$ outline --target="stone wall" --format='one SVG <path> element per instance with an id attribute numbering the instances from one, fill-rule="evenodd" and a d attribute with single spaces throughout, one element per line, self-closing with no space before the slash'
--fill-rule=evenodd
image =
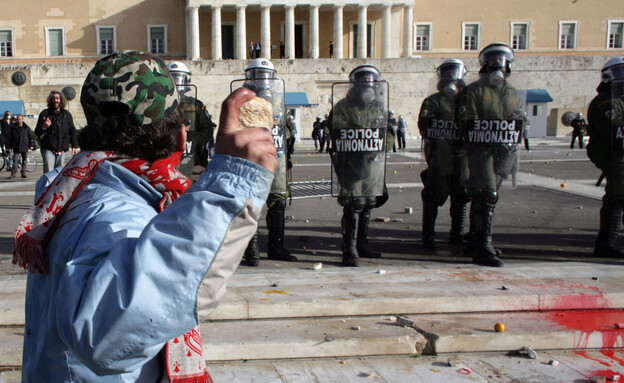
<path id="1" fill-rule="evenodd" d="M 287 92 L 306 92 L 309 101 L 319 107 L 300 109 L 299 131 L 302 137 L 310 137 L 312 124 L 316 115 L 322 115 L 328 112 L 331 106 L 331 83 L 338 81 L 346 81 L 350 70 L 363 63 L 376 65 L 382 71 L 382 77 L 390 83 L 390 108 L 397 115 L 401 114 L 407 120 L 410 136 L 418 135 L 417 120 L 422 100 L 435 89 L 435 69 L 444 58 L 409 58 L 405 59 L 391 59 L 345 60 L 321 59 L 273 60 L 279 76 L 285 80 Z M 526 84 L 523 88 L 542 88 L 547 90 L 555 101 L 548 104 L 549 112 L 548 135 L 567 135 L 571 130 L 561 125 L 558 116 L 568 110 L 585 112 L 587 106 L 596 93 L 595 89 L 599 82 L 600 69 L 610 56 L 524 56 L 516 58 L 512 70 L 515 78 Z M 59 90 L 67 86 L 73 87 L 78 95 L 68 106 L 78 128 L 84 126 L 85 120 L 79 102 L 81 84 L 93 65 L 89 63 L 69 63 L 65 64 L 48 64 L 0 65 L 0 100 L 24 100 L 27 114 L 37 115 L 45 106 L 45 100 L 50 90 Z M 222 100 L 229 94 L 230 81 L 244 77 L 244 70 L 248 61 L 233 60 L 185 62 L 192 72 L 193 81 L 198 87 L 198 94 L 213 115 L 218 117 Z M 27 75 L 27 82 L 19 88 L 11 83 L 11 76 L 18 69 Z M 473 77 L 478 70 L 477 58 L 463 59 Z M 37 120 L 27 117 L 26 122 L 33 128 Z"/>

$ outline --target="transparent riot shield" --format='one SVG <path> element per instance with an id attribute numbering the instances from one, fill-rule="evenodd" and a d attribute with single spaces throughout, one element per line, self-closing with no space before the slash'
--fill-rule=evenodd
<path id="1" fill-rule="evenodd" d="M 185 148 L 182 155 L 178 169 L 187 177 L 194 180 L 199 178 L 193 174 L 193 169 L 195 165 L 194 157 L 195 155 L 195 136 L 197 129 L 198 118 L 197 117 L 198 110 L 197 101 L 197 86 L 189 84 L 184 87 L 184 92 L 178 91 L 179 98 L 182 109 L 187 131 L 187 136 Z"/>
<path id="2" fill-rule="evenodd" d="M 271 131 L 277 151 L 278 166 L 275 173 L 275 177 L 270 192 L 273 194 L 278 194 L 288 196 L 287 163 L 287 138 L 285 100 L 285 88 L 283 79 L 274 78 L 272 79 L 259 79 L 253 80 L 241 79 L 232 81 L 230 85 L 231 92 L 241 87 L 247 88 L 255 92 L 257 96 L 261 97 L 270 102 L 273 106 L 274 125 Z"/>
<path id="3" fill-rule="evenodd" d="M 487 74 L 481 74 L 478 80 L 469 84 L 458 100 L 458 124 L 465 140 L 467 167 L 462 177 L 465 186 L 469 189 L 493 192 L 500 188 L 504 180 L 511 180 L 511 187 L 515 187 L 516 176 L 519 162 L 518 144 L 522 141 L 524 129 L 527 123 L 526 108 L 526 82 L 522 75 L 512 74 L 501 83 L 495 84 L 491 83 Z"/>
<path id="4" fill-rule="evenodd" d="M 618 80 L 611 83 L 611 106 L 609 114 L 612 149 L 611 153 L 611 176 L 608 180 L 609 184 L 609 192 L 613 197 L 620 198 L 624 198 L 624 80 Z"/>
<path id="5" fill-rule="evenodd" d="M 383 195 L 385 182 L 386 138 L 388 126 L 388 83 L 383 81 L 368 83 L 360 83 L 340 82 L 332 85 L 332 109 L 329 119 L 332 159 L 332 196 L 349 197 L 373 197 Z"/>

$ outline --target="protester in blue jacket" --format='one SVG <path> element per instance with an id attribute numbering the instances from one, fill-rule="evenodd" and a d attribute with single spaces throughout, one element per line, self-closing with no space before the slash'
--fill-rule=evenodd
<path id="1" fill-rule="evenodd" d="M 225 284 L 240 262 L 244 250 L 254 232 L 277 165 L 275 148 L 270 131 L 260 128 L 241 129 L 238 121 L 239 107 L 255 95 L 245 88 L 233 93 L 223 104 L 215 154 L 206 172 L 193 186 L 176 169 L 186 137 L 175 85 L 163 62 L 152 55 L 130 51 L 114 53 L 98 61 L 88 75 L 82 88 L 81 101 L 88 123 L 79 136 L 82 149 L 63 169 L 38 182 L 40 187 L 52 180 L 46 189 L 37 191 L 37 202 L 22 219 L 15 238 L 14 262 L 28 269 L 22 378 L 24 382 L 147 382 L 176 381 L 211 382 L 202 354 L 198 316 L 206 316 L 225 292 Z"/>

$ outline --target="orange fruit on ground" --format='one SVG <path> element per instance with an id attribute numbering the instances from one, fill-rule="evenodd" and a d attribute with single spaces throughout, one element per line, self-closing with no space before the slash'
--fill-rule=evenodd
<path id="1" fill-rule="evenodd" d="M 505 330 L 505 325 L 502 323 L 496 323 L 494 327 L 494 330 L 497 332 L 504 332 Z"/>

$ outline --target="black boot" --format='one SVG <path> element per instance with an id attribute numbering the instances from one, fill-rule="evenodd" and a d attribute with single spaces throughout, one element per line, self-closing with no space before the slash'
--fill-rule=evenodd
<path id="1" fill-rule="evenodd" d="M 245 251 L 244 258 L 241 264 L 248 266 L 256 267 L 259 266 L 260 253 L 258 245 L 258 233 L 256 232 L 250 241 Z"/>
<path id="2" fill-rule="evenodd" d="M 368 229 L 372 207 L 369 208 L 367 207 L 360 213 L 358 225 L 357 236 L 357 252 L 360 257 L 365 258 L 381 258 L 382 254 L 378 252 L 371 251 L 368 243 L 367 236 Z"/>
<path id="3" fill-rule="evenodd" d="M 463 246 L 467 244 L 467 240 L 463 234 L 465 224 L 467 208 L 467 204 L 454 201 L 452 198 L 451 200 L 450 214 L 451 218 L 451 227 L 449 239 L 449 242 L 454 245 Z"/>
<path id="4" fill-rule="evenodd" d="M 609 208 L 603 206 L 600 211 L 600 229 L 597 240 L 595 242 L 595 246 L 593 254 L 596 257 L 612 257 L 619 258 L 624 257 L 624 251 L 617 247 L 617 239 L 623 214 L 622 208 Z"/>
<path id="5" fill-rule="evenodd" d="M 423 207 L 422 230 L 422 240 L 424 247 L 432 249 L 436 247 L 435 238 L 435 225 L 438 213 L 438 206 L 431 202 L 423 199 Z"/>
<path id="6" fill-rule="evenodd" d="M 481 238 L 479 238 L 477 253 L 473 258 L 473 263 L 486 266 L 497 267 L 502 267 L 504 262 L 500 259 L 501 251 L 493 247 L 492 242 L 492 229 L 494 209 L 497 197 L 489 197 L 480 201 L 482 203 L 481 216 Z"/>
<path id="7" fill-rule="evenodd" d="M 467 257 L 474 257 L 477 253 L 477 244 L 479 239 L 481 235 L 481 209 L 478 203 L 473 200 L 470 206 L 470 215 L 469 232 L 466 237 L 466 246 L 463 251 L 463 255 Z"/>
<path id="8" fill-rule="evenodd" d="M 359 255 L 357 249 L 357 241 L 356 237 L 360 211 L 354 211 L 351 206 L 343 207 L 343 216 L 341 221 L 343 238 L 342 252 L 343 252 L 342 262 L 344 266 L 359 267 Z"/>
<path id="9" fill-rule="evenodd" d="M 289 251 L 284 246 L 285 218 L 285 212 L 286 200 L 282 199 L 275 202 L 273 206 L 268 210 L 266 219 L 268 231 L 268 258 L 274 260 L 278 260 L 292 262 L 296 262 L 297 258 L 291 255 Z"/>

